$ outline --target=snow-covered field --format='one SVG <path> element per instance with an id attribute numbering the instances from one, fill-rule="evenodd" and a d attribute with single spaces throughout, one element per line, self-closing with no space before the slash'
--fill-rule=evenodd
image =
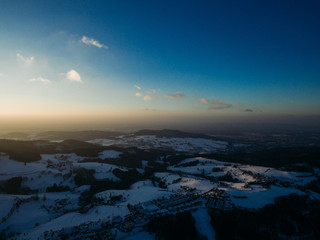
<path id="1" fill-rule="evenodd" d="M 17 239 L 31 239 L 42 238 L 45 232 L 58 232 L 62 229 L 72 229 L 81 225 L 98 226 L 111 222 L 119 222 L 114 224 L 111 232 L 116 239 L 154 239 L 155 235 L 142 231 L 142 224 L 146 224 L 149 215 L 191 210 L 197 231 L 209 239 L 215 239 L 215 233 L 210 224 L 210 218 L 205 207 L 208 199 L 213 198 L 218 191 L 224 191 L 223 200 L 231 206 L 253 209 L 261 208 L 268 204 L 274 203 L 275 198 L 293 193 L 300 194 L 309 194 L 299 188 L 317 178 L 316 174 L 289 172 L 270 168 L 230 163 L 200 157 L 188 158 L 173 166 L 167 166 L 167 171 L 154 171 L 151 177 L 135 182 L 127 189 L 112 189 L 99 192 L 94 195 L 98 202 L 87 207 L 86 211 L 80 211 L 79 200 L 80 195 L 91 190 L 91 185 L 77 186 L 75 182 L 75 170 L 81 168 L 94 171 L 94 178 L 98 181 L 109 179 L 115 182 L 123 181 L 112 173 L 117 168 L 125 172 L 130 169 L 112 164 L 100 162 L 84 162 L 85 158 L 74 154 L 43 154 L 40 161 L 25 164 L 12 160 L 3 153 L 0 157 L 0 184 L 14 177 L 22 177 L 22 187 L 28 187 L 32 192 L 28 195 L 0 194 L 0 231 L 7 233 L 14 232 Z M 178 152 L 185 152 L 200 151 L 209 152 L 227 149 L 227 143 L 205 139 L 173 138 L 158 138 L 154 136 L 141 136 L 114 140 L 97 139 L 89 142 L 104 145 L 131 146 L 138 146 L 142 149 L 162 148 L 171 148 Z M 120 226 L 125 226 L 128 216 L 133 215 L 129 206 L 134 206 L 140 213 L 141 222 L 133 227 L 131 231 L 124 231 Z M 116 160 L 121 157 L 122 152 L 113 150 L 105 150 L 100 153 L 99 158 Z M 46 189 L 55 185 L 59 187 L 69 187 L 64 192 L 46 192 Z M 148 165 L 148 161 L 142 161 L 142 168 L 136 170 L 143 175 Z M 161 158 L 160 164 L 166 164 Z M 317 194 L 312 195 L 319 198 Z"/>
<path id="2" fill-rule="evenodd" d="M 122 153 L 122 152 L 111 150 L 104 150 L 106 151 L 102 151 L 99 155 L 99 157 L 103 159 L 110 158 L 119 158 L 119 157 Z"/>
<path id="3" fill-rule="evenodd" d="M 75 226 L 79 226 L 81 224 L 100 221 L 113 218 L 114 216 L 118 216 L 122 217 L 129 213 L 129 212 L 126 206 L 98 206 L 91 209 L 87 213 L 83 214 L 77 212 L 73 212 L 65 214 L 59 217 L 55 218 L 50 221 L 47 221 L 39 226 L 35 228 L 33 228 L 26 232 L 26 236 L 25 237 L 30 239 L 34 239 L 40 236 L 43 232 L 52 230 L 53 231 L 59 230 L 65 228 L 70 228 Z"/>
<path id="4" fill-rule="evenodd" d="M 116 196 L 120 195 L 123 196 L 123 200 L 118 204 L 126 206 L 128 204 L 132 204 L 132 205 L 145 202 L 151 201 L 151 200 L 171 195 L 172 193 L 163 190 L 157 187 L 153 186 L 153 184 L 149 180 L 147 181 L 141 181 L 136 183 L 132 185 L 130 189 L 126 190 L 109 190 L 96 194 L 96 197 L 101 198 L 105 200 L 109 199 L 112 196 Z"/>
<path id="5" fill-rule="evenodd" d="M 200 138 L 173 138 L 150 136 L 138 136 L 134 137 L 121 137 L 115 140 L 105 139 L 94 139 L 87 142 L 105 146 L 111 146 L 111 145 L 123 147 L 136 146 L 141 149 L 171 149 L 177 152 L 188 152 L 192 153 L 199 152 L 207 152 L 224 151 L 228 146 L 227 142 L 208 139 Z"/>
<path id="6" fill-rule="evenodd" d="M 232 202 L 237 206 L 250 209 L 261 208 L 265 206 L 266 204 L 270 204 L 274 203 L 275 198 L 282 196 L 285 196 L 293 193 L 300 194 L 304 194 L 303 192 L 298 190 L 295 188 L 286 188 L 282 187 L 272 186 L 269 188 L 264 188 L 260 186 L 251 185 L 251 189 L 246 191 L 247 190 L 229 188 L 225 189 L 226 191 L 231 197 Z"/>
<path id="7" fill-rule="evenodd" d="M 215 239 L 215 233 L 211 225 L 210 224 L 211 219 L 209 215 L 208 214 L 207 209 L 199 207 L 196 211 L 192 211 L 192 215 L 195 220 L 195 225 L 199 233 L 204 236 L 208 238 L 206 239 Z"/>

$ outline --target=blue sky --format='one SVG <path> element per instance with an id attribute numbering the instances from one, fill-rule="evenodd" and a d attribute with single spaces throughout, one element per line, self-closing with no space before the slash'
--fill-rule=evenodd
<path id="1" fill-rule="evenodd" d="M 2 86 L 0 90 L 0 105 L 3 115 L 44 114 L 126 115 L 149 114 L 165 116 L 169 114 L 192 115 L 207 117 L 223 116 L 233 118 L 239 116 L 292 116 L 320 115 L 320 5 L 319 1 L 65 1 L 12 1 L 2 0 L 0 10 L 0 82 Z"/>

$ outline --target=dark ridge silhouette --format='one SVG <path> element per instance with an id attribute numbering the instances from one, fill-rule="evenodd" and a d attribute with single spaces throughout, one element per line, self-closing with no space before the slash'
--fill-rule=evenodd
<path id="1" fill-rule="evenodd" d="M 61 143 L 54 143 L 46 141 L 24 141 L 12 140 L 0 139 L 0 152 L 8 154 L 11 159 L 22 162 L 31 162 L 40 160 L 41 158 L 40 154 L 52 154 L 75 153 L 80 156 L 91 157 L 97 157 L 102 150 L 107 149 L 101 146 L 93 144 L 75 140 L 67 140 Z"/>
<path id="2" fill-rule="evenodd" d="M 10 158 L 17 161 L 25 162 L 29 162 L 36 161 L 41 159 L 40 154 L 40 152 L 36 145 L 32 142 L 26 141 L 6 140 L 0 140 L 0 152 L 3 152 L 9 155 Z"/>
<path id="3" fill-rule="evenodd" d="M 103 131 L 89 130 L 87 131 L 49 131 L 40 133 L 35 136 L 36 139 L 47 140 L 63 140 L 72 139 L 82 141 L 87 141 L 95 139 L 104 139 L 102 138 L 109 139 L 113 139 L 121 135 L 123 135 L 123 133 L 119 132 L 107 131 Z"/>
<path id="4" fill-rule="evenodd" d="M 143 129 L 145 130 L 141 130 L 134 133 L 135 136 L 152 135 L 154 135 L 158 137 L 168 137 L 187 138 L 196 138 L 213 139 L 217 139 L 217 138 L 204 134 L 198 133 L 194 133 L 184 132 L 177 130 L 166 129 L 160 130 L 153 130 Z"/>

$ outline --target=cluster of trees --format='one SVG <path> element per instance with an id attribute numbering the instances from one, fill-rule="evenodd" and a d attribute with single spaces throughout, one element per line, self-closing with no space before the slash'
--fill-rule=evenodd
<path id="1" fill-rule="evenodd" d="M 311 190 L 320 194 L 320 177 L 317 177 L 317 179 L 312 181 L 306 185 L 307 188 Z"/>
<path id="2" fill-rule="evenodd" d="M 23 178 L 21 177 L 14 177 L 10 179 L 9 179 L 6 181 L 2 182 L 1 186 L 0 187 L 0 192 L 1 192 L 9 194 L 26 194 L 35 193 L 28 187 L 23 187 L 22 184 Z"/>
<path id="3" fill-rule="evenodd" d="M 229 212 L 221 212 L 209 211 L 209 215 L 211 216 L 211 223 L 216 233 L 216 239 L 283 239 L 320 239 L 320 222 L 319 218 L 320 214 L 320 204 L 319 200 L 312 200 L 307 196 L 293 194 L 288 196 L 278 198 L 275 200 L 275 204 L 265 206 L 265 207 L 259 210 L 235 209 Z"/>
<path id="4" fill-rule="evenodd" d="M 199 240 L 203 239 L 199 235 L 195 227 L 195 221 L 190 212 L 179 213 L 175 215 L 172 214 L 152 219 L 147 226 L 146 229 L 148 232 L 156 234 L 156 239 L 175 240 Z"/>
<path id="5" fill-rule="evenodd" d="M 121 180 L 119 181 L 113 181 L 108 179 L 100 180 L 95 179 L 94 174 L 96 170 L 90 169 L 78 168 L 80 169 L 75 170 L 76 175 L 75 176 L 75 182 L 78 186 L 85 185 L 90 185 L 90 189 L 82 193 L 79 199 L 79 205 L 84 206 L 99 200 L 94 198 L 94 195 L 99 192 L 114 189 L 127 189 L 135 182 L 143 180 L 144 176 L 135 169 L 131 169 L 127 171 L 123 171 L 117 168 L 113 170 L 113 174 Z"/>
<path id="6" fill-rule="evenodd" d="M 95 170 L 93 169 L 79 168 L 74 171 L 75 173 L 74 181 L 77 186 L 87 185 L 91 185 L 95 183 L 97 181 L 94 176 Z"/>
<path id="7" fill-rule="evenodd" d="M 194 160 L 196 161 L 192 161 L 177 165 L 177 167 L 186 167 L 195 166 L 199 164 L 199 160 Z"/>
<path id="8" fill-rule="evenodd" d="M 98 157 L 100 152 L 104 150 L 106 147 L 96 145 L 88 143 L 75 140 L 66 140 L 60 143 L 54 143 L 46 141 L 24 141 L 12 140 L 0 139 L 0 152 L 3 152 L 9 155 L 10 159 L 22 162 L 32 162 L 40 160 L 41 158 L 40 154 L 50 154 L 71 153 L 75 153 L 80 156 L 89 157 Z"/>
<path id="9" fill-rule="evenodd" d="M 46 192 L 61 192 L 70 191 L 70 187 L 68 186 L 58 186 L 56 183 L 51 186 L 46 188 Z"/>
<path id="10" fill-rule="evenodd" d="M 26 141 L 22 141 L 6 140 L 1 139 L 0 142 L 0 152 L 3 152 L 8 154 L 11 160 L 12 159 L 22 162 L 31 162 L 36 161 L 41 159 L 40 153 L 39 149 L 35 147 L 33 142 Z"/>
<path id="11" fill-rule="evenodd" d="M 236 183 L 240 181 L 236 178 L 234 178 L 230 172 L 227 172 L 226 174 L 219 177 L 218 178 L 219 181 L 233 182 Z"/>
<path id="12" fill-rule="evenodd" d="M 192 155 L 188 155 L 184 154 L 179 155 L 173 154 L 174 155 L 167 156 L 165 160 L 171 164 L 169 165 L 176 165 L 180 163 L 182 161 L 188 158 L 192 158 L 196 156 Z"/>

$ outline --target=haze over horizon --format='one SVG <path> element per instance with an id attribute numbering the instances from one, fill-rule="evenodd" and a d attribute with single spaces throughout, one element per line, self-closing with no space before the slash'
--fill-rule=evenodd
<path id="1" fill-rule="evenodd" d="M 150 1 L 11 1 L 3 0 L 0 9 L 0 131 L 38 129 L 105 129 L 154 128 L 205 129 L 220 123 L 276 124 L 320 127 L 320 28 L 319 1 L 225 1 L 221 2 L 211 1 L 194 2 Z"/>

